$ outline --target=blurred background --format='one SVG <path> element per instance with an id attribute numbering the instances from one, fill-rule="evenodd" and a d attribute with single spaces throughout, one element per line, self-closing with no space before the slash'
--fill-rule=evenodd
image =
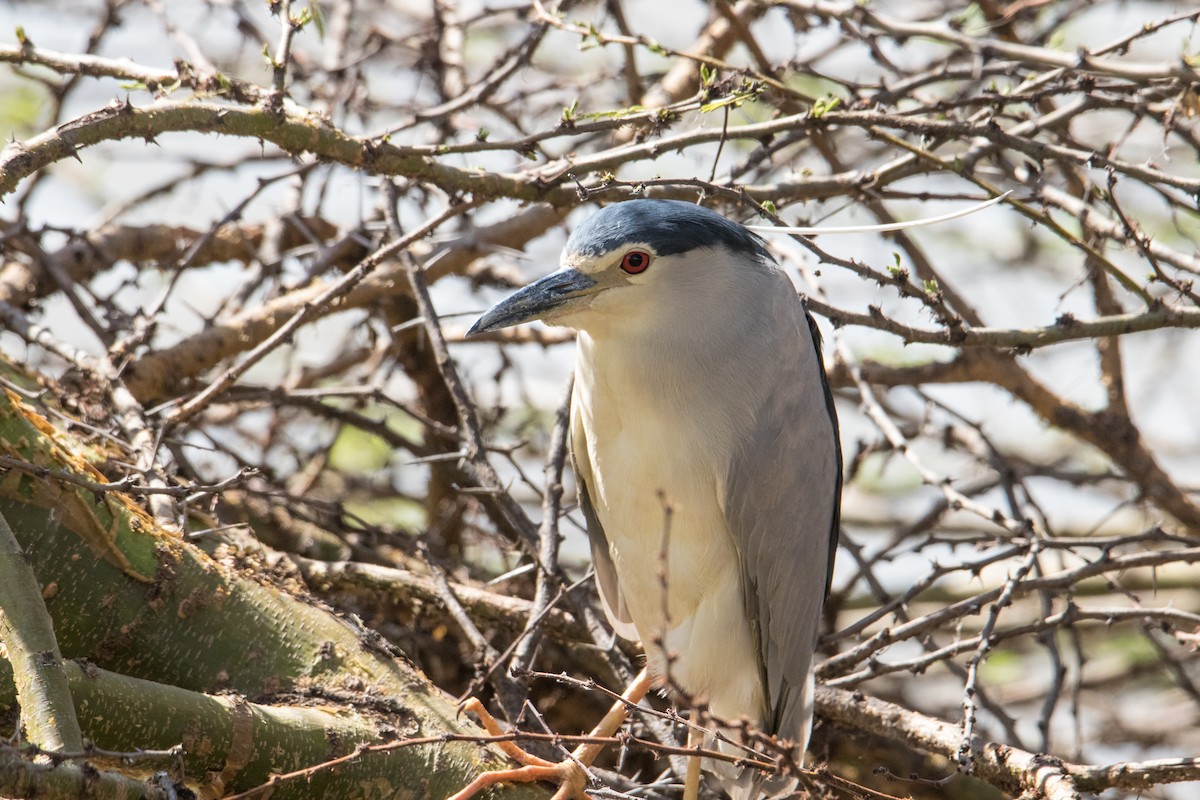
<path id="1" fill-rule="evenodd" d="M 538 326 L 463 341 L 474 317 L 514 287 L 553 270 L 571 226 L 603 204 L 641 195 L 694 199 L 748 224 L 862 225 L 940 215 L 1010 191 L 1003 203 L 953 221 L 903 232 L 769 239 L 822 329 L 846 458 L 843 533 L 817 674 L 829 687 L 860 691 L 1019 749 L 1095 768 L 1079 789 L 1116 797 L 1193 798 L 1200 772 L 1179 761 L 1200 752 L 1198 552 L 1200 517 L 1199 224 L 1200 13 L 1189 3 L 1151 2 L 575 2 L 299 2 L 113 0 L 0 4 L 0 131 L 10 144 L 0 161 L 0 301 L 5 304 L 4 356 L 41 376 L 73 435 L 108 450 L 103 472 L 196 489 L 186 497 L 145 495 L 146 508 L 201 547 L 261 548 L 290 555 L 312 594 L 364 618 L 453 696 L 473 693 L 515 722 L 527 695 L 552 731 L 587 730 L 608 701 L 594 692 L 509 674 L 510 666 L 593 678 L 615 688 L 638 654 L 602 629 L 572 477 L 551 445 L 574 355 L 569 331 Z M 925 751 L 841 718 L 819 722 L 810 760 L 849 780 L 904 797 L 1015 797 L 1004 781 L 942 778 L 972 768 L 969 755 Z M 155 440 L 148 460 L 129 457 L 112 409 L 88 376 L 97 363 L 128 390 Z M 671 764 L 635 749 L 610 775 L 614 792 L 671 779 Z M 440 319 L 420 314 L 404 265 L 418 265 Z M 1139 784 L 1104 766 L 1168 759 Z M 355 267 L 382 246 L 410 236 L 402 250 L 355 277 Z M 348 562 L 393 570 L 371 581 L 344 568 Z M 561 482 L 562 516 L 538 527 Z M 533 568 L 539 546 L 554 550 L 551 574 Z M 441 363 L 433 327 L 442 331 L 453 363 Z M 817 779 L 808 792 L 846 792 Z M 398 191 L 392 221 L 384 181 Z M 124 103 L 146 114 L 119 122 Z"/>

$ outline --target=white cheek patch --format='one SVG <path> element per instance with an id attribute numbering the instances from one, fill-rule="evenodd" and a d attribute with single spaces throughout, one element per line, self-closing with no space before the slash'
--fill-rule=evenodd
<path id="1" fill-rule="evenodd" d="M 604 264 L 599 259 L 581 256 L 575 254 L 569 255 L 565 254 L 560 260 L 560 268 L 573 269 L 588 276 L 595 277 L 604 271 Z"/>

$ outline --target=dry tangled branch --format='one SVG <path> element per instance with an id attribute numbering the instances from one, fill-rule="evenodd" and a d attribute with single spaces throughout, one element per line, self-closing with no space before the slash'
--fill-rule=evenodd
<path id="1" fill-rule="evenodd" d="M 512 724 L 511 738 L 551 756 L 589 725 L 636 670 L 637 650 L 617 643 L 597 610 L 565 456 L 563 399 L 571 336 L 537 327 L 463 341 L 466 323 L 504 290 L 550 270 L 566 229 L 596 205 L 645 194 L 698 201 L 746 223 L 869 224 L 924 216 L 1009 192 L 1000 206 L 948 224 L 893 234 L 772 240 L 824 330 L 847 458 L 843 536 L 818 667 L 818 728 L 806 771 L 766 739 L 747 764 L 795 771 L 810 797 L 1191 798 L 1200 784 L 1200 427 L 1197 423 L 1200 308 L 1200 13 L 1188 4 L 1074 0 L 899 3 L 802 0 L 643 3 L 624 0 L 513 3 L 249 0 L 79 0 L 12 4 L 0 11 L 0 115 L 8 143 L 0 157 L 0 340 L 6 396 L 0 506 L 25 554 L 41 542 L 10 516 L 22 502 L 52 509 L 41 525 L 75 530 L 117 583 L 92 600 L 117 610 L 92 637 L 49 560 L 8 557 L 4 586 L 41 585 L 63 657 L 0 676 L 0 708 L 37 749 L 3 748 L 0 788 L 6 796 L 76 792 L 98 764 L 97 791 L 167 796 L 171 782 L 216 795 L 303 794 L 347 769 L 390 769 L 392 755 L 497 739 L 446 719 L 441 731 L 406 726 L 405 697 L 372 690 L 363 673 L 401 652 L 450 695 L 476 694 Z M 142 606 L 159 612 L 174 580 L 119 553 L 150 528 L 211 566 L 234 594 L 264 586 L 315 615 L 341 614 L 372 651 L 351 680 L 333 643 L 308 672 L 291 663 L 248 681 L 234 668 L 191 674 L 178 662 L 139 652 Z M 16 709 L 34 697 L 115 702 L 131 680 L 154 681 L 230 722 L 230 755 L 218 766 L 197 761 L 186 732 L 169 741 L 123 738 L 86 710 L 60 730 Z M 609 796 L 672 796 L 686 721 L 661 704 L 640 711 L 598 777 Z M 248 715 L 276 716 L 285 743 L 332 724 L 307 705 L 345 709 L 341 738 L 294 745 L 295 759 L 250 769 Z M 171 608 L 184 626 L 216 611 L 212 598 L 188 595 Z M 38 601 L 14 587 L 0 618 Z M 73 444 L 29 449 L 53 426 Z M 105 508 L 141 521 L 119 536 Z M 301 641 L 307 634 L 285 615 L 270 623 Z M 14 666 L 31 662 L 0 628 Z"/>

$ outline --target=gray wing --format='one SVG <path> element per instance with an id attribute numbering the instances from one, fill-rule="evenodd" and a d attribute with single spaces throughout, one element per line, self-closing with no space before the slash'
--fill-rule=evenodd
<path id="1" fill-rule="evenodd" d="M 781 339 L 775 343 L 778 360 L 771 374 L 763 377 L 771 383 L 758 410 L 752 435 L 733 460 L 727 482 L 726 517 L 741 559 L 746 608 L 758 640 L 767 704 L 768 731 L 804 743 L 811 718 L 809 671 L 816 642 L 824 597 L 827 592 L 839 530 L 842 467 L 836 415 L 820 356 L 820 334 L 794 294 L 795 308 L 786 310 Z"/>
<path id="2" fill-rule="evenodd" d="M 609 551 L 609 545 L 602 526 L 591 501 L 589 485 L 593 479 L 587 444 L 586 431 L 577 404 L 572 401 L 571 436 L 572 462 L 578 486 L 578 500 L 585 517 L 595 572 L 596 583 L 604 612 L 615 632 L 626 639 L 635 640 L 640 638 L 633 624 L 618 583 L 616 570 Z"/>

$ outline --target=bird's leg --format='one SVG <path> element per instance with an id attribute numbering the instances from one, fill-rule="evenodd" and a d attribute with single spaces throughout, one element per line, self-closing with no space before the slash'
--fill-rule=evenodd
<path id="1" fill-rule="evenodd" d="M 482 726 L 490 735 L 499 737 L 507 735 L 498 722 L 478 699 L 470 696 L 462 705 L 462 710 L 474 713 L 478 718 Z M 522 764 L 528 766 L 550 767 L 555 764 L 530 754 L 510 740 L 495 742 L 509 757 Z"/>
<path id="2" fill-rule="evenodd" d="M 700 756 L 693 756 L 688 759 L 688 764 L 685 779 L 683 800 L 698 800 L 700 778 L 701 760 Z M 699 710 L 694 707 L 689 721 L 693 724 L 689 728 L 687 745 L 690 750 L 698 750 L 703 742 L 704 736 L 698 725 Z"/>
<path id="3" fill-rule="evenodd" d="M 546 781 L 558 784 L 559 788 L 551 800 L 584 800 L 588 797 L 584 790 L 588 782 L 586 770 L 606 746 L 600 743 L 585 743 L 578 746 L 568 760 L 556 763 L 550 762 L 528 753 L 510 741 L 497 742 L 504 752 L 523 766 L 516 768 L 482 773 L 469 784 L 447 800 L 467 800 L 485 788 L 500 783 L 523 783 Z M 637 704 L 651 689 L 651 679 L 647 669 L 643 669 L 593 730 L 588 734 L 588 738 L 607 738 L 613 736 L 628 716 L 627 703 Z M 505 735 L 498 723 L 476 698 L 470 698 L 464 705 L 464 709 L 475 713 L 484 728 L 493 736 Z"/>

